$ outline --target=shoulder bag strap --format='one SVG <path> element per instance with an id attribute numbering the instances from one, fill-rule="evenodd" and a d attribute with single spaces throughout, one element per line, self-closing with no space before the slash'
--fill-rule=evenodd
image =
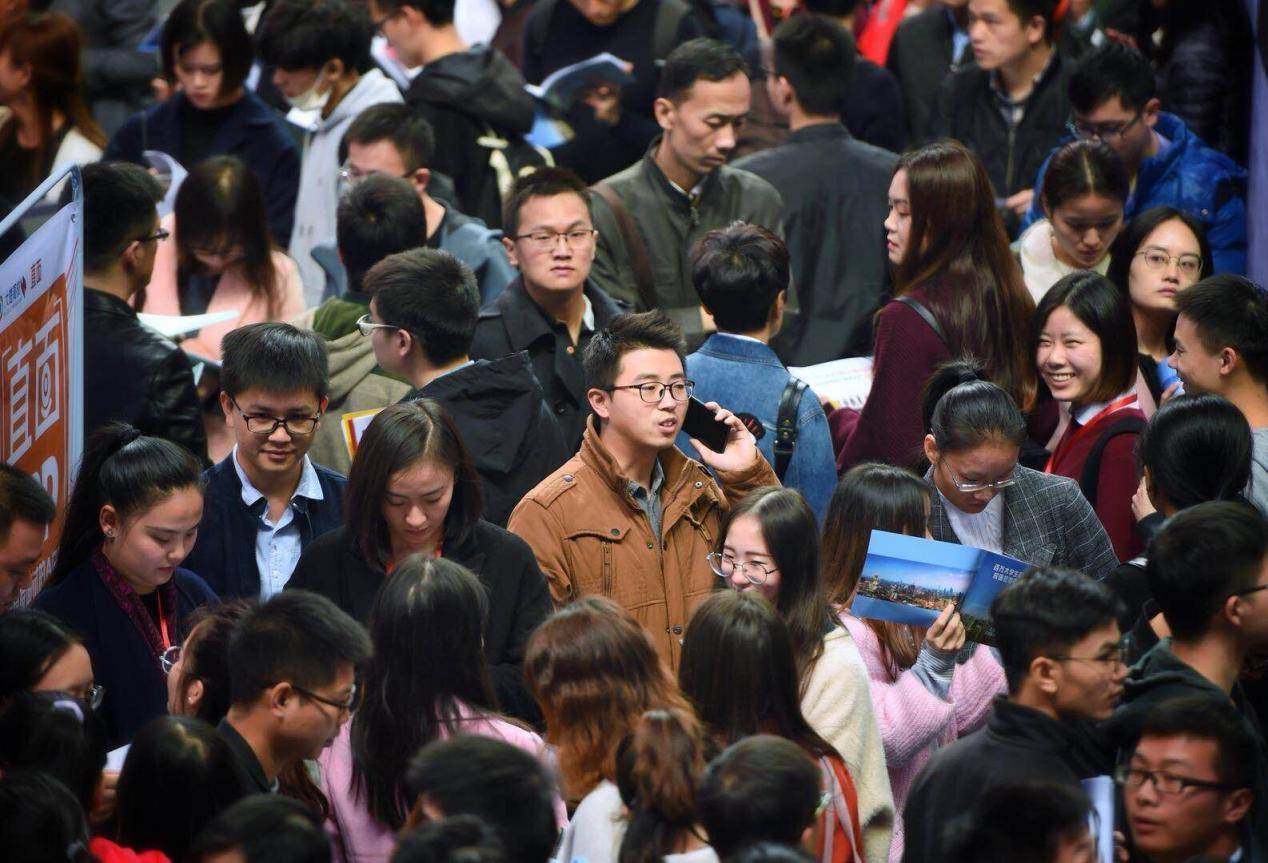
<path id="1" fill-rule="evenodd" d="M 1105 448 L 1114 437 L 1126 434 L 1138 434 L 1144 429 L 1146 422 L 1138 416 L 1132 415 L 1121 418 L 1112 424 L 1093 445 L 1086 460 L 1079 480 L 1080 488 L 1091 506 L 1095 509 L 1097 502 L 1100 468 Z"/>
<path id="2" fill-rule="evenodd" d="M 776 435 L 773 447 L 775 464 L 773 469 L 782 484 L 791 461 L 798 434 L 798 418 L 801 399 L 807 387 L 807 383 L 791 376 L 783 391 L 778 411 L 776 426 Z"/>
<path id="3" fill-rule="evenodd" d="M 950 348 L 949 342 L 941 326 L 930 310 L 920 301 L 909 295 L 904 295 L 893 298 L 898 302 L 905 304 L 918 314 L 930 327 L 944 344 Z"/>
<path id="4" fill-rule="evenodd" d="M 637 293 L 644 310 L 651 310 L 657 307 L 650 256 L 646 245 L 631 214 L 612 187 L 601 182 L 591 188 L 608 204 L 616 220 L 618 229 L 626 246 Z"/>

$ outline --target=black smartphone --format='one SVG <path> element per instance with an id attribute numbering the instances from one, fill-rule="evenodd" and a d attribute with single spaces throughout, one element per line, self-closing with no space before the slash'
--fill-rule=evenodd
<path id="1" fill-rule="evenodd" d="M 730 429 L 728 425 L 715 419 L 713 411 L 695 397 L 690 397 L 683 425 L 683 429 L 687 434 L 715 452 L 722 452 L 725 448 Z"/>

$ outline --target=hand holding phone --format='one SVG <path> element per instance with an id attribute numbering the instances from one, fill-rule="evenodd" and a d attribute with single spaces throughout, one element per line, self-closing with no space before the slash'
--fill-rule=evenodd
<path id="1" fill-rule="evenodd" d="M 715 452 L 720 453 L 725 450 L 730 430 L 728 425 L 715 419 L 715 413 L 695 397 L 691 397 L 688 402 L 687 412 L 683 424 L 683 429 L 689 436 Z"/>

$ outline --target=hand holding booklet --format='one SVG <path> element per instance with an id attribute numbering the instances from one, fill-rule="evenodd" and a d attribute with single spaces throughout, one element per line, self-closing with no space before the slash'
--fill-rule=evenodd
<path id="1" fill-rule="evenodd" d="M 548 76 L 538 85 L 526 84 L 525 89 L 535 97 L 564 109 L 570 106 L 582 92 L 600 85 L 608 85 L 620 88 L 633 84 L 632 64 L 608 52 L 604 52 L 588 59 L 559 69 Z"/>
<path id="2" fill-rule="evenodd" d="M 994 644 L 994 632 L 989 616 L 990 605 L 1001 589 L 1014 582 L 1029 568 L 1030 564 L 998 553 L 925 538 L 873 530 L 851 610 L 855 616 L 918 626 L 929 626 L 948 603 L 954 603 L 962 618 L 968 642 Z"/>

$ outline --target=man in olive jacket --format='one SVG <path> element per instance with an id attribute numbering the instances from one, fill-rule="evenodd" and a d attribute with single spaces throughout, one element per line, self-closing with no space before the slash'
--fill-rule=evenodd
<path id="1" fill-rule="evenodd" d="M 695 242 L 711 229 L 723 228 L 738 220 L 764 227 L 782 237 L 781 200 L 777 190 L 760 176 L 725 165 L 737 142 L 740 128 L 751 107 L 751 87 L 745 62 L 733 48 L 710 39 L 693 39 L 671 52 L 661 73 L 654 111 L 662 132 L 639 162 L 595 186 L 594 224 L 598 231 L 598 248 L 590 277 L 612 297 L 642 309 L 663 308 L 684 331 L 690 348 L 697 347 L 710 327 L 705 321 L 691 279 L 690 251 Z M 789 310 L 797 308 L 790 295 Z"/>
<path id="2" fill-rule="evenodd" d="M 712 551 L 725 510 L 756 487 L 779 484 L 775 474 L 759 452 L 752 435 L 735 415 L 711 403 L 716 419 L 727 426 L 726 446 L 716 452 L 694 438 L 690 441 L 721 481 L 721 488 L 701 463 L 686 458 L 674 446 L 693 386 L 685 374 L 680 331 L 663 311 L 619 316 L 609 328 L 593 335 L 583 358 L 592 411 L 579 453 L 527 494 L 512 513 L 507 527 L 528 542 L 548 582 L 557 607 L 585 594 L 603 594 L 623 605 L 649 632 L 661 658 L 675 669 L 681 656 L 681 638 L 691 612 L 718 582 L 705 556 Z"/>

